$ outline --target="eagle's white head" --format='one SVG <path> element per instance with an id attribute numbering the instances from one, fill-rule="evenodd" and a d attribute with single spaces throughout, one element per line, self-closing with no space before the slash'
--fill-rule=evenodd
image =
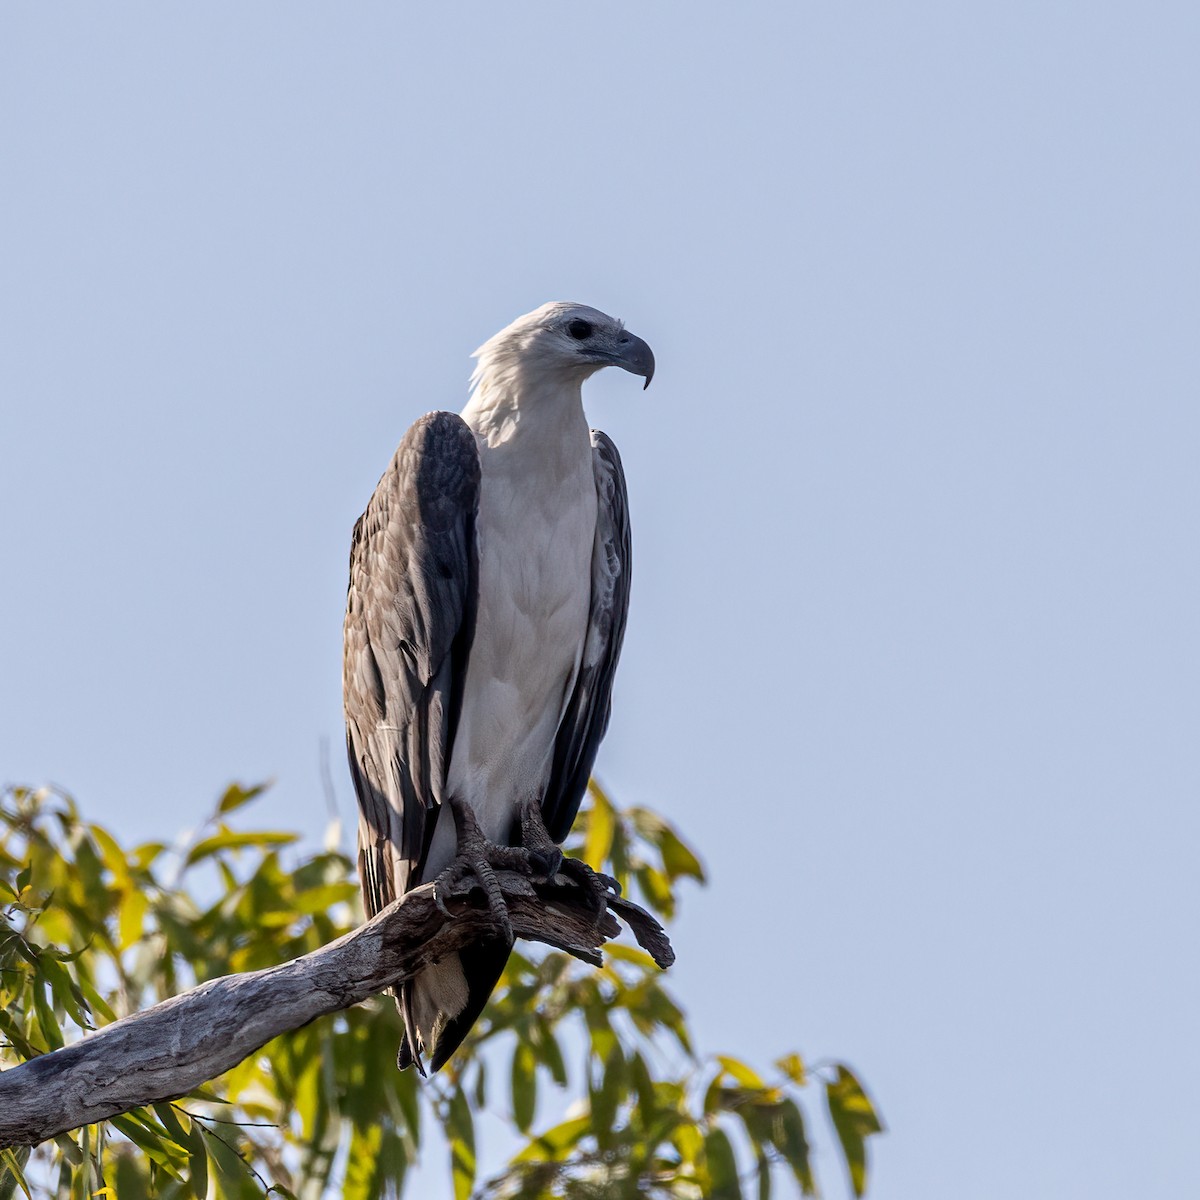
<path id="1" fill-rule="evenodd" d="M 531 386 L 540 387 L 557 385 L 578 389 L 586 378 L 605 366 L 615 365 L 644 378 L 647 388 L 655 370 L 654 355 L 646 342 L 627 331 L 622 322 L 586 305 L 560 301 L 546 304 L 512 322 L 474 352 L 477 363 L 471 379 L 472 387 L 485 391 L 499 389 L 520 392 Z"/>

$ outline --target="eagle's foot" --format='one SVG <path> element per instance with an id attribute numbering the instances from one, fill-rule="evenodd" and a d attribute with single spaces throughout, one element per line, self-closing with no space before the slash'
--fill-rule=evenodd
<path id="1" fill-rule="evenodd" d="M 560 873 L 577 884 L 586 895 L 590 908 L 598 914 L 604 911 L 608 895 L 612 893 L 620 895 L 621 890 L 617 881 L 611 877 L 595 871 L 582 860 L 566 857 L 558 845 L 553 841 L 545 827 L 540 805 L 535 799 L 523 804 L 521 811 L 522 843 L 531 865 L 541 879 L 549 883 Z"/>
<path id="2" fill-rule="evenodd" d="M 458 798 L 448 800 L 455 821 L 457 840 L 456 858 L 434 880 L 434 901 L 439 910 L 448 917 L 453 916 L 446 903 L 447 898 L 473 885 L 482 888 L 493 917 L 503 938 L 511 945 L 514 940 L 508 909 L 495 873 L 496 869 L 527 870 L 526 857 L 521 850 L 496 844 L 487 840 L 480 829 L 473 810 Z"/>
<path id="3" fill-rule="evenodd" d="M 582 860 L 564 856 L 560 865 L 561 873 L 576 883 L 586 895 L 590 907 L 599 915 L 605 911 L 609 896 L 621 896 L 621 886 L 615 878 L 595 870 Z"/>

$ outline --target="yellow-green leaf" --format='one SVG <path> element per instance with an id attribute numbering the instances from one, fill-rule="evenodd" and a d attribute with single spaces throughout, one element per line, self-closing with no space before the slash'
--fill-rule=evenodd
<path id="1" fill-rule="evenodd" d="M 612 844 L 615 820 L 612 806 L 597 788 L 593 793 L 593 802 L 587 816 L 587 826 L 583 854 L 584 860 L 595 870 L 601 870 L 609 854 Z"/>
<path id="2" fill-rule="evenodd" d="M 341 1195 L 344 1200 L 372 1200 L 381 1194 L 379 1171 L 383 1132 L 380 1125 L 372 1124 L 365 1127 L 354 1126 L 352 1134 Z"/>
<path id="3" fill-rule="evenodd" d="M 661 834 L 659 845 L 665 870 L 672 881 L 683 876 L 690 876 L 703 883 L 705 879 L 704 870 L 698 858 L 692 850 L 686 846 L 674 831 L 668 828 Z"/>
<path id="4" fill-rule="evenodd" d="M 667 875 L 644 863 L 635 872 L 639 887 L 648 906 L 656 912 L 671 918 L 674 913 L 674 897 Z"/>
<path id="5" fill-rule="evenodd" d="M 155 1129 L 139 1118 L 136 1111 L 112 1118 L 110 1123 L 145 1152 L 152 1161 L 176 1179 L 182 1181 L 183 1161 L 189 1156 L 186 1148 L 178 1145 L 163 1131 Z"/>
<path id="6" fill-rule="evenodd" d="M 466 1097 L 461 1088 L 457 1088 L 450 1099 L 446 1132 L 450 1144 L 452 1172 L 455 1200 L 469 1200 L 476 1175 L 476 1158 L 473 1119 Z"/>
<path id="7" fill-rule="evenodd" d="M 516 1125 L 523 1133 L 527 1133 L 532 1125 L 536 1106 L 536 1060 L 533 1050 L 525 1040 L 519 1040 L 514 1051 L 511 1068 L 511 1082 L 513 1113 Z"/>
<path id="8" fill-rule="evenodd" d="M 826 1084 L 826 1096 L 830 1116 L 841 1145 L 855 1195 L 861 1197 L 865 1192 L 867 1180 L 867 1161 L 866 1138 L 883 1131 L 883 1126 L 870 1100 L 858 1080 L 848 1068 L 839 1063 L 836 1078 Z"/>
<path id="9" fill-rule="evenodd" d="M 144 892 L 135 888 L 126 895 L 120 906 L 118 918 L 118 938 L 119 946 L 123 951 L 141 939 L 145 917 L 148 907 L 148 901 Z"/>
<path id="10" fill-rule="evenodd" d="M 796 1084 L 802 1087 L 806 1085 L 807 1079 L 804 1061 L 798 1053 L 792 1053 L 776 1061 L 777 1068 Z"/>
<path id="11" fill-rule="evenodd" d="M 263 784 L 245 788 L 235 783 L 229 786 L 219 802 L 216 810 L 218 814 L 224 814 L 238 809 L 264 792 L 267 785 Z"/>
<path id="12" fill-rule="evenodd" d="M 112 836 L 103 827 L 94 824 L 89 827 L 92 836 L 100 849 L 103 860 L 119 883 L 129 879 L 129 871 L 126 855 Z"/>
<path id="13" fill-rule="evenodd" d="M 807 1196 L 816 1195 L 816 1184 L 811 1165 L 811 1151 L 806 1134 L 803 1116 L 797 1104 L 792 1099 L 786 1099 L 778 1107 L 773 1140 L 777 1148 L 791 1168 L 803 1194 Z"/>
<path id="14" fill-rule="evenodd" d="M 580 1139 L 591 1133 L 592 1123 L 590 1114 L 563 1122 L 531 1140 L 530 1144 L 513 1159 L 517 1163 L 543 1160 L 560 1161 L 564 1158 Z"/>
<path id="15" fill-rule="evenodd" d="M 26 1197 L 32 1200 L 32 1194 L 23 1174 L 23 1164 L 30 1151 L 28 1147 L 23 1147 L 20 1151 L 10 1148 L 5 1148 L 2 1152 L 2 1160 L 5 1171 L 11 1175 Z"/>
<path id="16" fill-rule="evenodd" d="M 707 1195 L 735 1200 L 741 1200 L 741 1191 L 736 1160 L 731 1141 L 724 1131 L 719 1128 L 715 1128 L 710 1131 L 705 1139 L 705 1150 L 709 1184 Z"/>
<path id="17" fill-rule="evenodd" d="M 43 977 L 35 980 L 32 989 L 34 1007 L 37 1018 L 37 1024 L 46 1045 L 51 1051 L 63 1047 L 64 1040 L 60 1024 L 54 1012 L 47 993 L 48 980 Z"/>
<path id="18" fill-rule="evenodd" d="M 745 1087 L 760 1089 L 766 1087 L 763 1079 L 751 1068 L 743 1062 L 730 1056 L 718 1055 L 717 1060 L 723 1068 L 724 1072 L 732 1077 Z"/>
<path id="19" fill-rule="evenodd" d="M 189 1183 L 195 1200 L 205 1200 L 208 1190 L 208 1156 L 203 1133 L 200 1125 L 195 1119 L 189 1118 L 190 1126 L 188 1130 L 185 1145 L 188 1152 L 188 1169 Z"/>
<path id="20" fill-rule="evenodd" d="M 237 832 L 223 828 L 219 833 L 203 840 L 190 850 L 186 860 L 188 866 L 223 850 L 253 846 L 287 845 L 298 841 L 298 834 L 279 831 L 263 831 Z"/>

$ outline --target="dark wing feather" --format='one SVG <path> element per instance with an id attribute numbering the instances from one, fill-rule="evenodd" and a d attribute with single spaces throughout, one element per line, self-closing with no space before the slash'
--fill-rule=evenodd
<path id="1" fill-rule="evenodd" d="M 344 697 L 349 762 L 360 808 L 359 865 L 366 912 L 370 917 L 407 890 L 418 877 L 433 824 L 426 816 L 442 800 L 477 610 L 478 585 L 475 525 L 479 502 L 480 462 L 474 436 L 458 415 L 438 411 L 421 418 L 408 430 L 353 533 L 344 643 Z"/>
<path id="2" fill-rule="evenodd" d="M 556 843 L 566 838 L 580 806 L 600 744 L 608 726 L 613 682 L 624 634 L 630 595 L 631 545 L 625 477 L 615 444 L 602 431 L 592 430 L 591 437 L 598 502 L 597 526 L 593 550 L 591 607 L 583 655 L 575 685 L 557 735 L 551 777 L 542 805 L 545 826 Z"/>

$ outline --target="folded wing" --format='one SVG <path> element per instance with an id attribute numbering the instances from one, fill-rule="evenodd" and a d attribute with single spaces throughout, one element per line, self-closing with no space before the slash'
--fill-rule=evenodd
<path id="1" fill-rule="evenodd" d="M 614 677 L 626 626 L 630 594 L 631 545 L 626 484 L 620 457 L 613 441 L 601 431 L 592 430 L 591 437 L 598 502 L 597 525 L 592 556 L 592 593 L 589 620 L 580 668 L 557 735 L 550 781 L 541 807 L 546 827 L 554 841 L 564 841 L 578 812 L 600 744 L 608 726 Z"/>
<path id="2" fill-rule="evenodd" d="M 458 415 L 439 411 L 424 416 L 408 430 L 355 529 L 352 543 L 344 647 L 344 694 L 349 762 L 360 809 L 359 867 L 367 916 L 372 916 L 405 891 L 418 878 L 432 828 L 431 812 L 442 802 L 477 610 L 478 576 L 475 531 L 480 485 L 480 461 L 473 434 Z"/>

